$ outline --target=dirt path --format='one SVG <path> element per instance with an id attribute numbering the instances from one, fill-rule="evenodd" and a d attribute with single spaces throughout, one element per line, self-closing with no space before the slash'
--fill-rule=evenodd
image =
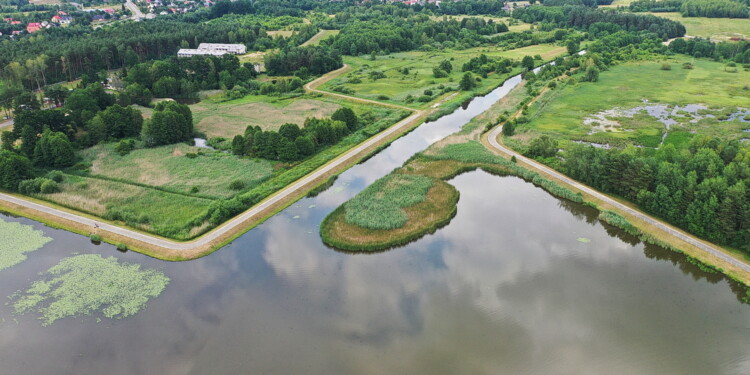
<path id="1" fill-rule="evenodd" d="M 482 141 L 493 150 L 508 157 L 515 156 L 517 162 L 532 170 L 536 171 L 559 182 L 585 194 L 625 214 L 638 220 L 655 229 L 651 234 L 659 238 L 666 236 L 672 237 L 708 255 L 712 260 L 719 259 L 724 264 L 717 264 L 717 262 L 706 262 L 726 270 L 731 267 L 733 270 L 742 272 L 746 277 L 750 272 L 750 265 L 730 255 L 724 250 L 717 246 L 702 240 L 631 207 L 576 181 L 569 177 L 555 170 L 540 163 L 525 157 L 519 153 L 505 146 L 498 140 L 501 136 L 502 126 L 496 126 Z M 744 276 L 743 279 L 749 280 Z"/>
<path id="2" fill-rule="evenodd" d="M 411 111 L 411 115 L 365 141 L 276 193 L 244 212 L 198 238 L 192 241 L 180 242 L 122 227 L 106 221 L 54 206 L 46 202 L 38 201 L 15 195 L 0 193 L 0 206 L 14 213 L 82 234 L 95 233 L 112 243 L 123 243 L 133 250 L 161 259 L 170 260 L 186 260 L 198 258 L 214 251 L 221 245 L 237 236 L 300 198 L 308 191 L 335 174 L 341 173 L 370 152 L 391 141 L 422 121 L 426 111 L 316 90 L 315 88 L 349 69 L 346 65 L 305 85 L 306 90 L 357 102 L 362 102 Z"/>

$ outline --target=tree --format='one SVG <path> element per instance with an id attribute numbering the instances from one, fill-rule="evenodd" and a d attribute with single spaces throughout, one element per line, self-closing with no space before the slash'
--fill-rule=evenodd
<path id="1" fill-rule="evenodd" d="M 22 141 L 20 149 L 21 154 L 22 154 L 28 158 L 32 158 L 34 151 L 38 138 L 38 134 L 31 126 L 27 125 L 22 128 L 21 133 L 21 139 Z"/>
<path id="2" fill-rule="evenodd" d="M 439 64 L 438 68 L 448 73 L 449 73 L 452 71 L 453 67 L 449 60 L 444 60 Z"/>
<path id="3" fill-rule="evenodd" d="M 301 136 L 294 140 L 297 147 L 297 149 L 301 156 L 304 157 L 311 155 L 315 152 L 315 144 L 313 140 L 308 136 Z"/>
<path id="4" fill-rule="evenodd" d="M 87 127 L 92 134 L 92 137 L 96 136 L 96 142 L 103 140 L 110 140 L 140 136 L 143 123 L 143 118 L 141 112 L 131 107 L 123 107 L 116 104 L 109 107 L 95 116 L 96 117 L 87 123 Z M 103 124 L 104 128 L 102 133 L 97 133 L 102 129 L 98 129 L 99 124 Z M 91 130 L 92 120 L 95 128 Z M 97 118 L 102 121 L 94 121 Z"/>
<path id="5" fill-rule="evenodd" d="M 586 81 L 593 82 L 597 82 L 599 77 L 599 69 L 594 65 L 592 65 L 587 68 L 585 72 L 584 79 Z"/>
<path id="6" fill-rule="evenodd" d="M 13 191 L 17 191 L 19 183 L 24 180 L 28 179 L 32 177 L 32 165 L 28 158 L 7 150 L 0 150 L 0 188 Z"/>
<path id="7" fill-rule="evenodd" d="M 75 161 L 75 150 L 65 134 L 58 132 L 54 132 L 46 130 L 37 143 L 34 149 L 34 163 L 42 167 L 63 168 L 73 165 Z"/>
<path id="8" fill-rule="evenodd" d="M 350 131 L 353 131 L 357 129 L 359 121 L 356 115 L 353 110 L 347 107 L 341 107 L 332 114 L 331 119 L 335 121 L 341 121 L 346 124 Z"/>
<path id="9" fill-rule="evenodd" d="M 531 157 L 551 157 L 557 154 L 558 150 L 558 142 L 552 138 L 546 135 L 541 136 L 541 137 L 534 139 L 531 143 L 527 152 L 527 155 Z"/>
<path id="10" fill-rule="evenodd" d="M 528 71 L 530 71 L 534 69 L 534 60 L 532 56 L 527 55 L 525 56 L 524 56 L 521 62 L 521 66 Z"/>
<path id="11" fill-rule="evenodd" d="M 241 135 L 237 135 L 233 138 L 232 143 L 232 151 L 234 155 L 242 156 L 245 152 L 245 140 L 243 136 Z"/>
<path id="12" fill-rule="evenodd" d="M 147 146 L 152 147 L 156 146 L 176 143 L 182 141 L 187 140 L 184 133 L 185 121 L 184 116 L 171 110 L 165 110 L 161 111 L 155 111 L 149 122 L 144 126 L 143 135 L 143 139 Z"/>
<path id="13" fill-rule="evenodd" d="M 466 72 L 463 76 L 459 84 L 460 91 L 461 90 L 465 91 L 472 90 L 475 86 L 476 88 L 476 82 L 471 72 Z"/>
<path id="14" fill-rule="evenodd" d="M 301 131 L 298 125 L 291 123 L 287 123 L 282 125 L 279 129 L 279 134 L 288 139 L 293 141 L 294 140 L 301 135 Z"/>
<path id="15" fill-rule="evenodd" d="M 569 40 L 566 45 L 568 54 L 573 55 L 577 54 L 580 49 L 580 46 L 578 42 L 574 40 Z"/>
<path id="16" fill-rule="evenodd" d="M 503 125 L 502 131 L 504 136 L 510 136 L 514 135 L 515 131 L 515 125 L 510 120 Z"/>
<path id="17" fill-rule="evenodd" d="M 45 90 L 45 95 L 49 98 L 54 102 L 56 106 L 62 106 L 67 98 L 69 91 L 61 85 L 57 84 L 49 87 Z"/>

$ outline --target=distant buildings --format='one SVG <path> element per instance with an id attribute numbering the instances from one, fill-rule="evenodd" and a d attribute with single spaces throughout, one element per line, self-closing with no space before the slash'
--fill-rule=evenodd
<path id="1" fill-rule="evenodd" d="M 237 55 L 246 53 L 246 46 L 242 44 L 223 44 L 205 43 L 201 43 L 197 49 L 180 49 L 178 52 L 178 57 L 190 57 L 200 55 L 206 55 L 221 56 L 228 53 Z"/>

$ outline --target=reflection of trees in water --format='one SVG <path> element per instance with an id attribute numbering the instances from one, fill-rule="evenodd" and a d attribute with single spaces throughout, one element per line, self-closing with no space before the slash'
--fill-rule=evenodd
<path id="1" fill-rule="evenodd" d="M 577 218 L 584 221 L 589 224 L 595 224 L 597 221 L 599 212 L 595 209 L 589 206 L 588 206 L 561 198 L 557 198 L 558 206 L 564 209 L 575 216 Z"/>
<path id="2" fill-rule="evenodd" d="M 747 304 L 750 304 L 750 294 L 750 288 L 740 283 L 730 279 L 718 272 L 713 273 L 705 272 L 698 266 L 690 261 L 686 255 L 678 252 L 672 251 L 656 245 L 646 243 L 644 247 L 644 255 L 650 259 L 667 261 L 678 267 L 684 274 L 689 275 L 696 281 L 705 280 L 712 284 L 716 284 L 722 281 L 726 281 L 739 302 Z"/>
<path id="3" fill-rule="evenodd" d="M 660 246 L 648 243 L 644 243 L 644 253 L 647 258 L 662 261 L 667 261 L 678 267 L 684 274 L 689 275 L 696 281 L 705 280 L 712 284 L 716 284 L 722 281 L 727 281 L 730 288 L 740 302 L 750 304 L 750 289 L 742 284 L 730 279 L 718 272 L 712 273 L 704 271 L 697 265 L 691 262 L 686 255 L 678 252 L 666 249 Z M 599 221 L 607 234 L 620 240 L 632 246 L 638 245 L 641 241 L 638 237 L 630 234 L 619 228 L 599 220 L 599 211 L 595 208 L 567 200 L 558 198 L 558 206 L 566 210 L 580 220 L 584 220 L 590 224 L 594 224 Z"/>

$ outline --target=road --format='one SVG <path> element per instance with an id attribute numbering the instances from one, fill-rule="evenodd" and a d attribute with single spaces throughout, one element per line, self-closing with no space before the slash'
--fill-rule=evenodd
<path id="1" fill-rule="evenodd" d="M 491 147 L 500 152 L 509 156 L 515 156 L 518 163 L 524 164 L 529 168 L 541 172 L 551 177 L 577 189 L 642 221 L 657 228 L 667 234 L 683 241 L 745 271 L 750 273 L 750 265 L 725 253 L 717 247 L 697 239 L 691 235 L 666 224 L 661 221 L 632 208 L 617 201 L 612 198 L 576 181 L 569 177 L 553 169 L 535 161 L 527 158 L 497 141 L 502 131 L 502 126 L 498 126 L 489 132 L 487 140 Z"/>
<path id="2" fill-rule="evenodd" d="M 343 171 L 349 164 L 364 156 L 364 152 L 370 148 L 378 145 L 390 138 L 414 125 L 413 123 L 420 120 L 425 111 L 389 104 L 320 91 L 316 87 L 346 70 L 346 66 L 313 81 L 305 86 L 307 90 L 350 100 L 364 102 L 412 111 L 411 115 L 346 152 L 330 162 L 283 189 L 260 203 L 195 240 L 184 242 L 178 242 L 132 230 L 24 199 L 12 195 L 0 193 L 0 200 L 42 213 L 48 217 L 70 221 L 90 228 L 106 238 L 108 233 L 126 237 L 143 243 L 152 246 L 152 255 L 159 257 L 164 250 L 177 250 L 185 253 L 179 254 L 187 258 L 193 258 L 198 257 L 208 252 L 211 246 L 220 242 L 225 235 L 230 234 L 239 227 L 247 225 L 247 221 L 255 219 L 262 219 L 269 209 L 289 198 L 299 195 L 313 187 L 316 181 L 329 175 L 333 172 Z"/>
<path id="3" fill-rule="evenodd" d="M 0 132 L 1 130 L 5 130 L 4 128 L 12 127 L 13 123 L 14 125 L 14 120 L 12 119 L 10 119 L 3 122 L 0 122 Z"/>
<path id="4" fill-rule="evenodd" d="M 125 7 L 129 9 L 132 14 L 132 18 L 135 19 L 143 19 L 146 17 L 141 11 L 136 4 L 134 4 L 131 0 L 127 0 L 125 3 Z"/>

